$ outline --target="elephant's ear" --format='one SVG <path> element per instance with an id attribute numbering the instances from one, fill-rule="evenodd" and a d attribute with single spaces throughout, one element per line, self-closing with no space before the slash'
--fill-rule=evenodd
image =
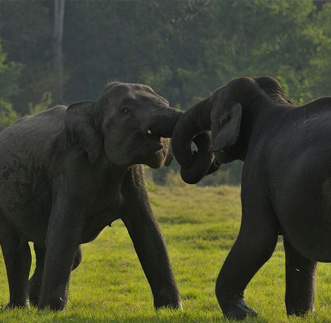
<path id="1" fill-rule="evenodd" d="M 87 152 L 89 160 L 93 163 L 97 160 L 101 151 L 102 147 L 102 138 L 95 123 L 95 116 L 93 110 L 94 102 L 80 102 L 72 104 L 68 107 L 66 112 L 65 119 L 65 126 L 67 137 L 68 144 L 72 146 L 77 146 Z"/>
<path id="2" fill-rule="evenodd" d="M 239 103 L 235 103 L 227 107 L 224 106 L 223 108 L 226 112 L 221 117 L 219 121 L 221 123 L 221 127 L 219 132 L 214 141 L 213 146 L 213 151 L 220 151 L 225 148 L 233 146 L 236 142 L 239 136 L 242 114 L 242 108 Z"/>

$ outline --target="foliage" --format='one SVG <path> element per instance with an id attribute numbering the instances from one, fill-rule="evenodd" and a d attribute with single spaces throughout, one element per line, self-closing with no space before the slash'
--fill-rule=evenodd
<path id="1" fill-rule="evenodd" d="M 323 5 L 323 10 L 318 13 L 315 18 L 316 28 L 312 32 L 318 35 L 319 42 L 316 43 L 317 48 L 316 55 L 312 58 L 310 71 L 314 92 L 319 96 L 330 96 L 330 82 L 331 68 L 330 64 L 331 40 L 331 25 L 329 19 L 331 12 L 331 3 Z"/>
<path id="2" fill-rule="evenodd" d="M 209 45 L 208 57 L 209 61 L 214 60 L 212 66 L 216 66 L 217 75 L 215 81 L 225 83 L 234 76 L 251 75 L 273 75 L 279 78 L 287 90 L 289 98 L 297 103 L 311 98 L 310 87 L 310 78 L 308 78 L 307 67 L 310 63 L 310 59 L 315 55 L 316 45 L 319 41 L 317 32 L 313 32 L 312 19 L 315 12 L 315 8 L 310 0 L 276 1 L 265 1 L 261 0 L 245 1 L 235 0 L 233 1 L 223 1 L 219 2 L 218 10 L 213 22 L 213 30 L 217 30 Z M 220 28 L 215 27 L 222 21 Z"/>
<path id="3" fill-rule="evenodd" d="M 46 92 L 42 95 L 41 100 L 41 101 L 34 105 L 31 102 L 29 105 L 29 114 L 33 115 L 43 111 L 50 107 L 52 103 L 52 95 L 50 92 Z"/>
<path id="4" fill-rule="evenodd" d="M 11 104 L 7 102 L 0 99 L 0 131 L 1 131 L 7 127 L 15 121 L 19 116 L 15 110 L 13 109 Z"/>
<path id="5" fill-rule="evenodd" d="M 6 60 L 6 54 L 2 52 L 1 42 L 0 45 L 0 131 L 1 131 L 8 126 L 18 118 L 19 114 L 14 110 L 10 101 L 11 96 L 15 94 L 18 89 L 17 85 L 17 81 L 21 71 L 21 65 L 13 62 L 7 63 Z"/>
<path id="6" fill-rule="evenodd" d="M 0 42 L 0 97 L 2 100 L 6 100 L 8 101 L 12 95 L 13 95 L 17 92 L 18 88 L 17 82 L 20 75 L 21 69 L 21 64 L 17 63 L 11 62 L 10 63 L 6 62 L 7 55 L 2 51 L 2 47 Z"/>
<path id="7" fill-rule="evenodd" d="M 281 79 L 291 99 L 298 103 L 325 92 L 315 92 L 314 84 L 329 80 L 327 57 L 331 35 L 329 22 L 330 4 L 326 4 L 318 11 L 311 0 L 275 1 L 254 0 L 250 1 L 231 0 L 148 1 L 130 1 L 67 1 L 66 9 L 63 49 L 65 60 L 65 102 L 86 99 L 94 99 L 108 80 L 118 80 L 147 83 L 169 99 L 173 106 L 179 105 L 186 108 L 195 102 L 198 97 L 205 97 L 214 89 L 236 76 L 244 75 L 271 74 Z M 0 32 L 10 61 L 21 63 L 24 67 L 19 89 L 15 97 L 15 108 L 24 111 L 27 102 L 34 104 L 40 101 L 43 93 L 51 91 L 56 82 L 51 64 L 52 54 L 52 5 L 48 2 L 36 2 L 28 3 L 23 1 L 9 2 L 0 3 Z M 313 80 L 309 76 L 318 67 Z"/>
<path id="8" fill-rule="evenodd" d="M 4 50 L 7 54 L 7 58 L 11 62 L 19 63 L 22 67 L 20 77 L 15 84 L 17 88 L 11 100 L 14 108 L 19 114 L 23 115 L 29 112 L 29 103 L 34 105 L 41 100 L 43 93 L 51 90 L 54 83 L 51 59 L 52 59 L 52 40 L 51 36 L 52 30 L 52 17 L 50 14 L 50 8 L 51 2 L 43 1 L 2 1 L 0 4 L 0 33 Z"/>

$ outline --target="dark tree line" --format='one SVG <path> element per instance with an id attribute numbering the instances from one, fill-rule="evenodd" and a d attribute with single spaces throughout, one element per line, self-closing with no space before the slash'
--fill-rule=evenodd
<path id="1" fill-rule="evenodd" d="M 83 1 L 60 0 L 50 1 L 14 1 L 0 0 L 0 130 L 20 116 L 39 111 L 55 104 L 67 104 L 74 101 L 96 99 L 106 81 L 117 80 L 150 84 L 154 89 L 169 100 L 172 105 L 185 109 L 198 100 L 209 95 L 213 90 L 237 76 L 267 74 L 276 76 L 282 83 L 289 98 L 295 102 L 300 103 L 322 95 L 330 95 L 331 67 L 329 63 L 331 48 L 331 1 L 295 0 L 266 1 L 262 0 L 182 0 L 98 1 L 87 0 Z"/>

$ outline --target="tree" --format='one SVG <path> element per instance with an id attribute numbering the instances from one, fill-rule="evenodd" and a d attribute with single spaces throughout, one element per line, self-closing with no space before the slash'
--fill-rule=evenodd
<path id="1" fill-rule="evenodd" d="M 3 50 L 6 54 L 8 61 L 20 64 L 21 68 L 20 78 L 17 81 L 15 93 L 11 97 L 10 101 L 13 107 L 19 114 L 23 115 L 29 112 L 29 105 L 40 102 L 45 92 L 52 92 L 55 83 L 52 62 L 52 20 L 50 15 L 52 6 L 52 2 L 44 1 L 21 1 L 0 1 L 0 32 L 3 46 Z"/>
<path id="2" fill-rule="evenodd" d="M 54 94 L 55 101 L 61 103 L 63 100 L 63 88 L 64 78 L 63 63 L 62 46 L 63 30 L 64 24 L 65 4 L 65 0 L 54 0 L 54 31 L 53 35 L 54 39 L 54 56 L 53 60 L 56 83 L 55 96 Z"/>
<path id="3" fill-rule="evenodd" d="M 7 77 L 2 78 L 4 84 L 0 84 L 0 92 L 12 93 L 4 100 L 20 115 L 39 110 L 52 103 L 69 103 L 80 100 L 94 100 L 108 81 L 116 80 L 149 84 L 160 94 L 168 99 L 171 105 L 179 107 L 184 110 L 211 93 L 234 77 L 246 75 L 269 74 L 278 78 L 285 88 L 286 96 L 295 103 L 300 103 L 322 95 L 330 95 L 329 87 L 331 75 L 329 60 L 331 33 L 329 19 L 331 12 L 329 0 L 280 0 L 276 1 L 254 0 L 202 0 L 86 1 L 4 1 L 0 1 L 0 31 L 3 42 L 3 50 L 7 58 Z M 9 73 L 8 69 L 14 61 L 17 66 Z"/>
<path id="4" fill-rule="evenodd" d="M 331 68 L 330 63 L 331 41 L 331 26 L 330 22 L 331 8 L 331 2 L 323 5 L 322 9 L 315 18 L 315 29 L 312 29 L 311 32 L 312 36 L 315 37 L 315 41 L 317 48 L 316 55 L 312 58 L 311 62 L 309 78 L 310 78 L 315 96 L 330 96 L 331 94 L 330 83 L 331 85 Z"/>
<path id="5" fill-rule="evenodd" d="M 17 90 L 18 86 L 18 79 L 20 75 L 21 70 L 21 66 L 12 62 L 6 62 L 6 55 L 2 51 L 0 42 L 0 131 L 8 126 L 18 118 L 18 114 L 13 110 L 12 105 L 10 101 L 11 96 L 14 95 Z"/>

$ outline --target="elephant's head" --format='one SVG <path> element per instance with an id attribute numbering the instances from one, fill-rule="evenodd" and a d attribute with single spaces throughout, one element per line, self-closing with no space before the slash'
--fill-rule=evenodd
<path id="1" fill-rule="evenodd" d="M 211 170 L 217 170 L 217 166 L 224 163 L 228 163 L 237 159 L 244 160 L 246 155 L 248 138 L 246 136 L 250 129 L 245 129 L 246 125 L 241 122 L 244 113 L 245 107 L 252 103 L 257 104 L 268 98 L 270 102 L 289 103 L 283 97 L 283 92 L 280 83 L 274 78 L 267 76 L 262 77 L 250 78 L 246 77 L 234 79 L 224 86 L 214 91 L 212 96 L 200 102 L 185 112 L 177 124 L 174 131 L 172 139 L 172 147 L 174 155 L 182 167 L 181 173 L 184 181 L 190 183 L 195 183 L 202 179 Z M 192 139 L 202 132 L 207 130 L 211 130 L 212 142 L 212 148 L 207 139 L 206 144 L 192 155 L 191 146 Z M 216 167 L 213 159 L 211 150 L 213 150 L 216 160 Z"/>
<path id="2" fill-rule="evenodd" d="M 153 168 L 161 167 L 164 163 L 168 153 L 169 141 L 176 123 L 182 114 L 180 111 L 169 107 L 169 103 L 162 97 L 157 94 L 148 86 L 140 84 L 133 84 L 114 82 L 106 86 L 100 98 L 95 102 L 80 102 L 70 105 L 67 110 L 65 118 L 65 126 L 68 140 L 70 145 L 76 145 L 87 153 L 90 162 L 96 162 L 103 148 L 110 162 L 120 166 L 127 166 L 135 164 L 145 164 Z"/>

